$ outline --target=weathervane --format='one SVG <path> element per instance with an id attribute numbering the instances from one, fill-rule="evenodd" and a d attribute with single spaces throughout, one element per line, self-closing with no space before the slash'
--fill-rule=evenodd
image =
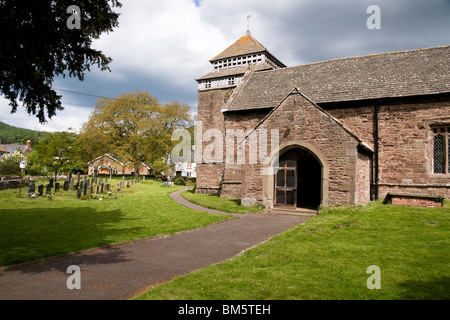
<path id="1" fill-rule="evenodd" d="M 247 18 L 247 34 L 250 35 L 250 24 L 249 26 L 250 22 L 251 15 L 248 15 Z"/>

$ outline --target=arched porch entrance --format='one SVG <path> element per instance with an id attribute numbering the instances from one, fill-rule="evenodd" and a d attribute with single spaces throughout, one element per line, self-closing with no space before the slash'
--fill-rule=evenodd
<path id="1" fill-rule="evenodd" d="M 329 168 L 324 158 L 316 148 L 308 143 L 293 143 L 281 146 L 279 155 L 273 156 L 270 166 L 272 169 L 272 175 L 266 175 L 264 182 L 264 192 L 267 206 L 271 207 L 300 208 L 317 209 L 318 206 L 328 204 L 328 186 Z"/>
<path id="2" fill-rule="evenodd" d="M 321 203 L 321 166 L 319 162 L 311 153 L 304 149 L 296 148 L 288 151 L 281 155 L 279 161 L 279 167 L 275 176 L 275 206 L 289 206 L 307 208 L 312 208 L 316 209 Z"/>

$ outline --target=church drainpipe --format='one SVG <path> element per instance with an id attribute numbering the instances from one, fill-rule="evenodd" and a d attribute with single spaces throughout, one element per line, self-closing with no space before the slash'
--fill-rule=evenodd
<path id="1" fill-rule="evenodd" d="M 379 112 L 379 107 L 381 104 L 381 99 L 374 107 L 374 161 L 374 167 L 375 165 L 374 172 L 374 196 L 375 200 L 379 200 L 379 116 L 378 118 Z"/>

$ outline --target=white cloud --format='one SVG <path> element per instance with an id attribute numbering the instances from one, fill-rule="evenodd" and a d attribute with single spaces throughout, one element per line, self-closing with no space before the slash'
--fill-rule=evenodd
<path id="1" fill-rule="evenodd" d="M 399 50 L 404 50 L 448 44 L 448 35 L 450 6 L 448 0 L 437 0 L 430 2 L 415 0 L 399 0 L 394 2 L 385 0 L 352 0 L 346 1 L 322 0 L 292 0 L 272 1 L 250 0 L 121 0 L 122 8 L 116 10 L 120 12 L 119 27 L 94 42 L 94 47 L 113 58 L 112 72 L 99 72 L 94 65 L 83 82 L 67 79 L 55 81 L 54 87 L 99 96 L 113 97 L 135 89 L 146 90 L 161 101 L 177 100 L 190 105 L 195 112 L 197 93 L 195 79 L 212 70 L 208 61 L 225 49 L 245 33 L 247 28 L 247 16 L 251 14 L 250 27 L 252 35 L 285 64 L 290 66 L 327 59 Z M 71 126 L 79 129 L 93 109 L 96 99 L 78 94 L 57 91 L 63 95 L 64 110 L 42 127 L 34 116 L 30 116 L 20 109 L 13 115 L 9 114 L 10 108 L 4 99 L 0 101 L 1 120 L 9 124 L 30 128 L 41 128 L 49 131 L 64 130 Z M 382 14 L 382 30 L 370 31 L 366 29 L 367 7 L 370 3 L 380 5 Z"/>
<path id="2" fill-rule="evenodd" d="M 25 109 L 19 107 L 16 113 L 11 114 L 11 108 L 8 101 L 4 98 L 0 98 L 0 114 L 2 114 L 1 121 L 13 126 L 34 130 L 51 132 L 60 131 L 66 131 L 70 128 L 78 132 L 84 122 L 87 121 L 91 110 L 89 109 L 71 105 L 65 105 L 65 111 L 60 112 L 45 124 L 40 124 L 38 119 L 34 116 L 28 114 Z"/>

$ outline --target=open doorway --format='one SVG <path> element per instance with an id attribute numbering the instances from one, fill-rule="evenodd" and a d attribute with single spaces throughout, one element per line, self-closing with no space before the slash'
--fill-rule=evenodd
<path id="1" fill-rule="evenodd" d="M 296 207 L 316 209 L 320 205 L 321 201 L 322 166 L 316 157 L 312 153 L 305 149 L 299 148 L 295 148 L 287 151 L 279 157 L 279 166 L 274 178 L 275 182 L 275 205 L 277 206 L 298 208 Z"/>

